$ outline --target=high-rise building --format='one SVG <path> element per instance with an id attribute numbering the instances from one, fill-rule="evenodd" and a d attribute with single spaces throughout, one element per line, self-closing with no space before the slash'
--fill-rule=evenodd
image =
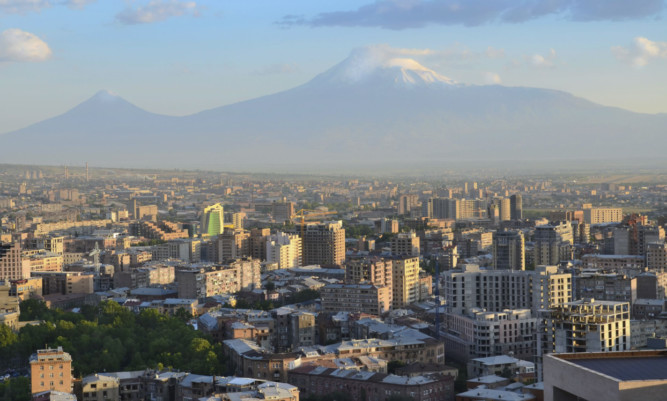
<path id="1" fill-rule="evenodd" d="M 512 220 L 519 220 L 523 219 L 522 202 L 522 195 L 518 194 L 510 196 L 510 212 Z"/>
<path id="2" fill-rule="evenodd" d="M 548 353 L 599 352 L 625 351 L 630 349 L 630 307 L 628 302 L 601 301 L 592 299 L 583 299 L 560 305 L 543 313 L 543 328 L 539 330 L 538 346 L 542 349 L 537 353 L 541 355 Z"/>
<path id="3" fill-rule="evenodd" d="M 241 230 L 227 229 L 222 234 L 217 236 L 215 242 L 214 261 L 217 263 L 221 263 L 228 260 L 250 256 L 250 235 L 247 231 Z"/>
<path id="4" fill-rule="evenodd" d="M 224 207 L 219 203 L 212 205 L 204 208 L 201 219 L 201 228 L 200 232 L 203 237 L 212 237 L 223 233 L 224 229 Z"/>
<path id="5" fill-rule="evenodd" d="M 646 259 L 646 265 L 649 270 L 663 270 L 667 269 L 667 244 L 664 242 L 656 242 L 647 244 Z"/>
<path id="6" fill-rule="evenodd" d="M 247 216 L 245 212 L 240 212 L 236 213 L 232 213 L 232 223 L 234 228 L 237 229 L 244 229 L 244 223 Z"/>
<path id="7" fill-rule="evenodd" d="M 420 300 L 420 290 L 419 273 L 420 269 L 418 257 L 400 257 L 392 260 L 392 303 L 394 309 L 399 309 Z"/>
<path id="8" fill-rule="evenodd" d="M 28 261 L 23 262 L 22 257 L 21 246 L 19 242 L 14 243 L 0 244 L 0 281 L 16 280 L 30 277 L 30 267 Z"/>
<path id="9" fill-rule="evenodd" d="M 345 230 L 342 226 L 342 221 L 331 221 L 331 222 L 308 224 L 305 229 L 303 241 L 303 261 L 304 265 L 342 265 L 345 260 Z"/>
<path id="10" fill-rule="evenodd" d="M 266 254 L 265 258 L 268 263 L 277 263 L 279 269 L 284 269 L 294 267 L 302 266 L 302 239 L 297 235 L 292 235 L 285 233 L 279 232 L 268 237 L 266 244 Z"/>
<path id="11" fill-rule="evenodd" d="M 273 202 L 271 206 L 272 206 L 272 213 L 274 221 L 279 222 L 284 222 L 289 220 L 293 217 L 294 213 L 294 202 Z"/>
<path id="12" fill-rule="evenodd" d="M 402 255 L 407 256 L 418 257 L 420 253 L 420 238 L 412 231 L 408 233 L 400 233 L 395 236 L 391 238 L 391 251 L 392 255 L 398 256 Z"/>
<path id="13" fill-rule="evenodd" d="M 523 233 L 520 231 L 504 231 L 493 233 L 493 263 L 494 269 L 525 270 L 525 246 Z"/>
<path id="14" fill-rule="evenodd" d="M 270 228 L 253 228 L 250 232 L 250 256 L 255 259 L 261 260 L 265 260 L 267 252 L 267 242 L 269 238 L 270 234 Z"/>
<path id="15" fill-rule="evenodd" d="M 412 194 L 406 194 L 399 197 L 398 213 L 401 215 L 408 214 L 414 209 L 418 207 L 419 203 L 419 199 L 418 195 Z"/>
<path id="16" fill-rule="evenodd" d="M 508 198 L 501 198 L 499 204 L 500 206 L 499 211 L 499 215 L 500 221 L 507 221 L 511 220 L 511 200 Z"/>
<path id="17" fill-rule="evenodd" d="M 558 265 L 561 260 L 570 260 L 572 256 L 567 253 L 571 250 L 573 243 L 572 225 L 565 221 L 535 227 L 533 239 L 534 243 L 534 255 L 535 265 Z"/>
<path id="18" fill-rule="evenodd" d="M 345 281 L 348 283 L 370 283 L 379 286 L 387 285 L 390 289 L 392 286 L 392 278 L 393 274 L 392 261 L 388 259 L 357 259 L 346 263 L 345 270 Z"/>
<path id="19" fill-rule="evenodd" d="M 29 360 L 31 375 L 31 393 L 34 394 L 47 391 L 57 391 L 67 393 L 72 393 L 72 360 L 70 354 L 63 351 L 62 346 L 55 349 L 42 349 L 31 355 Z"/>
<path id="20" fill-rule="evenodd" d="M 499 312 L 508 309 L 530 309 L 535 313 L 541 309 L 546 309 L 572 300 L 572 276 L 568 273 L 559 273 L 557 266 L 539 266 L 533 271 L 503 270 L 484 270 L 475 265 L 463 265 L 461 269 L 451 270 L 443 273 L 444 281 L 444 288 L 443 295 L 446 300 L 447 310 L 453 313 L 462 314 L 470 314 L 474 308 L 481 308 L 486 310 Z"/>
<path id="21" fill-rule="evenodd" d="M 447 198 L 431 198 L 423 204 L 424 211 L 423 215 L 428 218 L 441 219 L 456 219 L 460 218 L 460 200 Z"/>
<path id="22" fill-rule="evenodd" d="M 665 232 L 663 228 L 649 225 L 636 225 L 632 225 L 619 227 L 613 229 L 614 254 L 621 255 L 645 255 L 649 244 L 654 243 L 664 242 L 665 238 Z"/>

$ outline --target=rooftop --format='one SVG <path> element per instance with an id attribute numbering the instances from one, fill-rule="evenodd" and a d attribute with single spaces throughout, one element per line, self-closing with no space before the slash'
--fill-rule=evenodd
<path id="1" fill-rule="evenodd" d="M 561 358 L 580 366 L 600 373 L 622 381 L 649 380 L 667 380 L 667 351 L 661 354 L 648 353 L 646 356 L 641 356 L 641 352 L 628 354 L 622 357 L 612 357 L 570 358 Z"/>

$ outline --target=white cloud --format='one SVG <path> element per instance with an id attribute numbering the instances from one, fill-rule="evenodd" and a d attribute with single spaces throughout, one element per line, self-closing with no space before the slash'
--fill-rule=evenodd
<path id="1" fill-rule="evenodd" d="M 135 8 L 129 7 L 116 15 L 116 20 L 124 24 L 128 25 L 150 23 L 162 21 L 172 17 L 176 17 L 190 14 L 196 16 L 199 14 L 197 3 L 193 1 L 163 0 L 152 0 L 144 6 L 140 6 Z"/>
<path id="2" fill-rule="evenodd" d="M 0 62 L 39 62 L 44 61 L 50 58 L 52 53 L 48 45 L 34 34 L 20 30 L 21 29 L 11 28 L 0 33 Z"/>
<path id="3" fill-rule="evenodd" d="M 613 54 L 621 61 L 627 62 L 637 67 L 642 67 L 647 65 L 651 60 L 667 58 L 667 42 L 660 42 L 652 41 L 644 37 L 636 37 L 633 42 L 629 47 L 616 46 L 611 49 Z"/>
<path id="4" fill-rule="evenodd" d="M 13 13 L 17 13 L 21 14 L 29 12 L 38 12 L 45 8 L 48 8 L 53 6 L 64 5 L 71 8 L 80 9 L 84 8 L 88 4 L 95 2 L 97 0 L 0 0 L 0 12 L 9 14 Z"/>
<path id="5" fill-rule="evenodd" d="M 501 84 L 502 82 L 501 78 L 498 73 L 490 72 L 486 72 L 484 75 L 484 79 L 487 84 Z"/>
<path id="6" fill-rule="evenodd" d="M 550 49 L 549 53 L 545 56 L 546 55 L 535 54 L 530 57 L 530 61 L 533 66 L 540 68 L 552 68 L 555 66 L 556 56 L 556 52 L 554 49 Z"/>

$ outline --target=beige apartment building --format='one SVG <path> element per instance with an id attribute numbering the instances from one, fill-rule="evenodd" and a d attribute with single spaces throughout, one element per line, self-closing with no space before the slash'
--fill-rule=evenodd
<path id="1" fill-rule="evenodd" d="M 359 259 L 348 262 L 345 267 L 345 280 L 347 283 L 354 284 L 368 283 L 380 286 L 387 286 L 391 288 L 393 284 L 393 269 L 392 260 L 380 259 Z"/>
<path id="2" fill-rule="evenodd" d="M 369 284 L 331 284 L 324 286 L 321 290 L 322 308 L 324 312 L 336 313 L 345 311 L 366 313 L 379 316 L 392 309 L 392 292 L 390 286 Z"/>
<path id="3" fill-rule="evenodd" d="M 27 262 L 30 267 L 30 271 L 38 271 L 59 272 L 63 270 L 64 260 L 63 255 L 47 251 L 42 250 L 38 251 L 23 251 L 23 259 Z"/>
<path id="4" fill-rule="evenodd" d="M 295 235 L 279 232 L 269 236 L 266 242 L 266 253 L 265 258 L 268 263 L 277 263 L 279 269 L 283 269 L 302 266 L 302 239 L 297 235 Z"/>
<path id="5" fill-rule="evenodd" d="M 623 219 L 623 215 L 622 208 L 597 208 L 589 207 L 583 209 L 584 221 L 589 224 L 597 224 L 615 222 L 621 222 Z"/>
<path id="6" fill-rule="evenodd" d="M 420 254 L 420 238 L 412 231 L 408 233 L 400 233 L 395 236 L 391 239 L 391 251 L 392 255 L 400 256 L 401 255 L 405 256 L 418 257 Z"/>
<path id="7" fill-rule="evenodd" d="M 0 281 L 9 280 L 16 280 L 25 278 L 30 276 L 30 265 L 22 260 L 22 253 L 19 241 L 14 243 L 0 244 Z"/>
<path id="8" fill-rule="evenodd" d="M 120 387 L 118 378 L 101 374 L 94 374 L 85 377 L 82 379 L 81 388 L 81 401 L 120 401 Z"/>
<path id="9" fill-rule="evenodd" d="M 250 256 L 251 252 L 250 241 L 250 234 L 248 231 L 235 229 L 226 229 L 223 233 L 218 236 L 215 241 L 215 259 L 216 263 L 222 263 L 227 260 Z"/>
<path id="10" fill-rule="evenodd" d="M 42 280 L 42 289 L 43 295 L 60 294 L 64 295 L 75 294 L 91 294 L 94 292 L 93 275 L 80 272 L 31 272 L 32 277 L 41 278 Z"/>
<path id="11" fill-rule="evenodd" d="M 392 304 L 394 309 L 400 309 L 412 303 L 419 301 L 420 293 L 420 289 L 419 272 L 420 270 L 418 257 L 405 257 L 392 260 Z"/>
<path id="12" fill-rule="evenodd" d="M 46 391 L 58 391 L 68 393 L 72 393 L 72 360 L 70 354 L 63 351 L 62 346 L 55 349 L 45 349 L 39 350 L 29 358 L 31 377 L 31 393 L 34 394 Z"/>

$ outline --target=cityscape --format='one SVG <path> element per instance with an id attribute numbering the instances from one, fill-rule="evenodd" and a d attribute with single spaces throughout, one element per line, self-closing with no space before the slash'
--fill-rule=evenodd
<path id="1" fill-rule="evenodd" d="M 667 96 L 667 36 L 663 0 L 564 1 L 412 0 L 233 2 L 170 0 L 0 0 L 0 339 L 0 401 L 667 401 Z"/>

